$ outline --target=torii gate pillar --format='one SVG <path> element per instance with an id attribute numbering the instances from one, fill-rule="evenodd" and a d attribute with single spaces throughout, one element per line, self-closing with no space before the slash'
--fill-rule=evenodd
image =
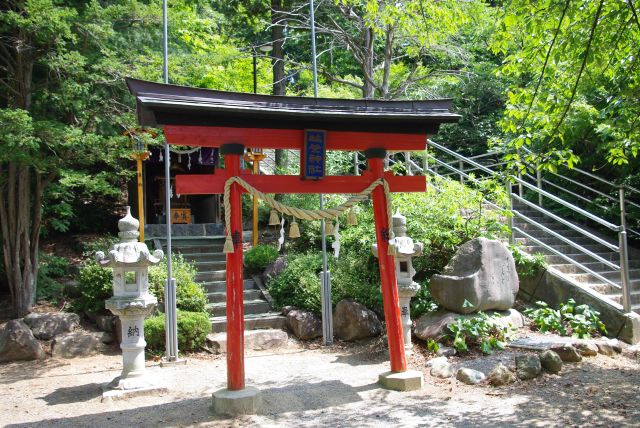
<path id="1" fill-rule="evenodd" d="M 423 387 L 423 376 L 422 372 L 407 369 L 397 283 L 395 272 L 395 263 L 392 255 L 388 254 L 390 231 L 391 226 L 388 221 L 388 207 L 385 194 L 382 188 L 378 187 L 372 193 L 380 275 L 384 310 L 391 367 L 391 371 L 379 375 L 379 383 L 386 388 L 401 391 L 417 390 Z M 385 149 L 369 149 L 364 152 L 368 162 L 368 167 L 374 178 L 384 178 L 383 160 L 386 155 Z"/>

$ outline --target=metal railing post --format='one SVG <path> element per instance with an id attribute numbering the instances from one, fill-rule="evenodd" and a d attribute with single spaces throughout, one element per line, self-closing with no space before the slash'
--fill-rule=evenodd
<path id="1" fill-rule="evenodd" d="M 460 175 L 460 183 L 463 184 L 464 184 L 464 175 L 463 177 L 464 170 L 464 166 L 462 161 L 460 160 L 459 159 L 458 164 Z"/>
<path id="2" fill-rule="evenodd" d="M 626 217 L 625 194 L 624 186 L 620 186 L 619 191 L 621 222 L 619 234 L 620 273 L 621 275 L 622 301 L 624 312 L 631 312 L 631 293 L 630 286 L 629 265 L 628 248 L 626 226 Z"/>
<path id="3" fill-rule="evenodd" d="M 429 163 L 428 159 L 429 155 L 428 150 L 425 150 L 425 155 L 423 159 L 423 175 L 427 175 L 431 172 L 429 169 Z"/>
<path id="4" fill-rule="evenodd" d="M 540 190 L 542 190 L 542 175 L 539 164 L 536 164 L 536 187 Z M 543 195 L 540 193 L 538 193 L 538 205 L 542 207 L 543 205 Z"/>
<path id="5" fill-rule="evenodd" d="M 409 176 L 413 175 L 412 171 L 411 162 L 410 152 L 408 151 L 406 152 L 405 153 L 405 162 L 406 174 Z"/>
<path id="6" fill-rule="evenodd" d="M 509 244 L 514 246 L 515 240 L 513 232 L 514 228 L 513 202 L 512 193 L 511 183 L 509 180 L 509 176 L 506 179 L 506 188 L 508 197 L 509 209 L 510 210 L 509 214 L 508 225 L 510 234 L 509 235 Z"/>

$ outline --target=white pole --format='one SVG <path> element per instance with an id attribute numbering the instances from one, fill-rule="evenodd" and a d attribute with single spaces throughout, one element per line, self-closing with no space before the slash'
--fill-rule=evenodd
<path id="1" fill-rule="evenodd" d="M 176 361 L 178 357 L 177 338 L 177 313 L 175 297 L 176 284 L 172 276 L 171 220 L 170 211 L 171 206 L 170 177 L 170 152 L 168 143 L 165 139 L 164 151 L 165 173 L 165 216 L 167 252 L 167 279 L 165 291 L 165 351 L 166 349 L 165 360 L 168 362 Z M 168 45 L 167 0 L 163 0 L 163 79 L 165 84 L 168 84 Z"/>
<path id="2" fill-rule="evenodd" d="M 331 297 L 331 292 L 330 273 L 327 267 L 326 237 L 325 230 L 325 222 L 323 218 L 320 227 L 321 226 L 323 270 L 321 276 L 322 317 L 323 325 L 323 341 L 324 345 L 331 345 L 333 341 L 332 310 Z M 314 92 L 314 97 L 318 98 L 317 62 L 315 28 L 314 1 L 310 0 L 310 14 L 312 53 L 313 82 Z M 320 193 L 320 209 L 324 209 L 324 196 Z"/>

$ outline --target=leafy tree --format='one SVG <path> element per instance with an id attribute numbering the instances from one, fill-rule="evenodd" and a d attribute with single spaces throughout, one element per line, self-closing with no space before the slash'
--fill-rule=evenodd
<path id="1" fill-rule="evenodd" d="M 624 165 L 637 155 L 640 148 L 640 134 L 639 127 L 640 107 L 637 102 L 640 95 L 637 47 L 640 43 L 640 22 L 635 1 L 571 1 L 545 0 L 536 2 L 513 0 L 504 3 L 501 27 L 493 42 L 493 51 L 508 55 L 500 72 L 516 79 L 508 94 L 508 104 L 501 124 L 507 135 L 503 143 L 514 152 L 510 157 L 513 162 L 540 163 L 543 168 L 555 170 L 559 164 L 571 167 L 584 155 L 594 154 L 598 157 L 616 165 Z M 528 155 L 516 151 L 524 147 L 532 149 L 534 154 Z"/>

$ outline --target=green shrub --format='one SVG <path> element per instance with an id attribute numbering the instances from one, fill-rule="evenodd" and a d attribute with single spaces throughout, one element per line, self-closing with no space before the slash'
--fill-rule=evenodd
<path id="1" fill-rule="evenodd" d="M 257 245 L 257 246 L 247 251 L 244 256 L 244 263 L 247 269 L 251 273 L 260 273 L 271 263 L 277 259 L 278 255 L 278 251 L 273 245 Z"/>
<path id="2" fill-rule="evenodd" d="M 51 302 L 56 303 L 63 298 L 62 293 L 63 286 L 57 280 L 66 275 L 70 264 L 68 259 L 51 254 L 40 253 L 36 296 L 37 294 L 37 299 L 43 299 Z"/>
<path id="3" fill-rule="evenodd" d="M 430 293 L 428 286 L 429 282 L 426 280 L 420 281 L 420 288 L 416 294 L 411 300 L 411 315 L 412 319 L 418 319 L 422 315 L 426 313 L 436 311 L 439 307 L 438 303 L 434 300 Z"/>
<path id="4" fill-rule="evenodd" d="M 379 313 L 383 313 L 382 295 L 380 289 L 380 281 L 378 265 L 370 249 L 359 248 L 341 252 L 338 259 L 331 257 L 329 267 L 331 274 L 332 302 L 335 306 L 341 299 L 350 298 Z"/>
<path id="5" fill-rule="evenodd" d="M 495 349 L 499 350 L 504 349 L 509 333 L 510 328 L 501 325 L 497 319 L 482 312 L 478 312 L 478 315 L 472 318 L 456 318 L 454 322 L 448 326 L 448 330 L 452 333 L 449 337 L 452 341 L 454 347 L 461 352 L 467 352 L 470 345 L 478 345 L 481 351 L 485 354 L 491 354 Z"/>
<path id="6" fill-rule="evenodd" d="M 172 256 L 172 275 L 176 280 L 176 304 L 177 308 L 185 311 L 198 312 L 204 312 L 207 301 L 206 295 L 202 286 L 195 281 L 197 271 L 194 265 L 184 260 L 182 256 L 174 253 Z M 167 277 L 167 273 L 166 258 L 159 264 L 149 268 L 149 286 L 150 292 L 158 298 L 158 305 L 164 305 L 164 288 Z"/>
<path id="7" fill-rule="evenodd" d="M 268 282 L 268 289 L 274 300 L 275 306 L 279 308 L 283 306 L 290 305 L 294 306 L 314 312 L 319 313 L 321 309 L 320 282 L 319 276 L 322 266 L 322 258 L 320 253 L 309 253 L 308 254 L 292 255 L 288 257 L 288 263 L 286 268 L 276 277 Z"/>
<path id="8" fill-rule="evenodd" d="M 99 251 L 108 252 L 115 244 L 120 242 L 119 237 L 112 235 L 104 235 L 100 236 L 89 236 L 81 240 L 77 245 L 82 254 L 86 258 L 93 258 L 98 250 Z"/>
<path id="9" fill-rule="evenodd" d="M 88 261 L 80 270 L 78 285 L 80 296 L 72 304 L 73 311 L 81 312 L 86 310 L 96 312 L 104 309 L 104 301 L 112 296 L 112 290 L 113 274 L 111 269 L 103 268 L 94 261 Z"/>
<path id="10" fill-rule="evenodd" d="M 569 299 L 567 302 L 561 305 L 559 311 L 550 307 L 544 302 L 540 301 L 536 302 L 538 308 L 528 308 L 523 312 L 532 319 L 537 329 L 542 332 L 555 332 L 565 336 L 572 335 L 579 338 L 587 338 L 598 333 L 607 333 L 606 327 L 599 318 L 599 313 L 586 304 L 576 306 L 575 299 Z"/>
<path id="11" fill-rule="evenodd" d="M 522 278 L 529 278 L 533 277 L 543 270 L 546 269 L 547 265 L 545 257 L 542 253 L 529 254 L 523 251 L 519 246 L 511 245 L 509 248 L 514 258 L 518 275 Z"/>
<path id="12" fill-rule="evenodd" d="M 205 344 L 207 334 L 211 331 L 211 323 L 206 313 L 199 312 L 177 311 L 178 347 L 180 351 L 197 351 Z M 165 315 L 161 314 L 146 319 L 144 323 L 145 339 L 150 350 L 161 351 L 165 350 Z"/>

